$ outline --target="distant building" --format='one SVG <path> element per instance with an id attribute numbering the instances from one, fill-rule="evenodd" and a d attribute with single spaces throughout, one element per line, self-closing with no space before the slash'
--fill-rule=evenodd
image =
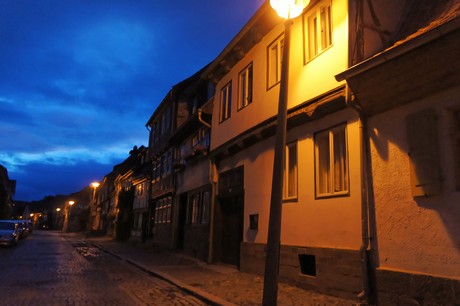
<path id="1" fill-rule="evenodd" d="M 212 166 L 208 156 L 210 141 L 210 109 L 203 106 L 214 93 L 212 83 L 202 79 L 200 70 L 194 75 L 175 85 L 165 97 L 146 124 L 150 131 L 149 146 L 149 157 L 153 166 L 151 179 L 152 185 L 151 199 L 153 223 L 153 242 L 164 247 L 180 249 L 188 254 L 208 261 L 210 237 L 211 203 L 214 197 L 211 172 Z"/>
<path id="2" fill-rule="evenodd" d="M 10 180 L 9 178 L 7 169 L 4 166 L 0 165 L 0 219 L 7 219 L 11 217 L 13 209 L 13 196 L 16 191 L 16 180 Z"/>

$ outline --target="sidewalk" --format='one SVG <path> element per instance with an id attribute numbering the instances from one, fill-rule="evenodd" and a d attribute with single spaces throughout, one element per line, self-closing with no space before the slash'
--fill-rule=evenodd
<path id="1" fill-rule="evenodd" d="M 174 252 L 155 249 L 150 243 L 119 242 L 107 237 L 91 237 L 83 239 L 105 252 L 109 253 L 141 269 L 150 274 L 170 282 L 212 305 L 261 305 L 263 288 L 263 277 L 238 271 L 235 267 L 219 264 L 208 264 L 193 258 Z M 343 306 L 356 305 L 356 302 L 313 293 L 280 283 L 278 291 L 278 305 L 288 306 L 295 305 L 332 305 Z"/>

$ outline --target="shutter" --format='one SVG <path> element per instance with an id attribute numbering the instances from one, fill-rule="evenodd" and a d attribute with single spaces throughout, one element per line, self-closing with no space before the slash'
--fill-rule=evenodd
<path id="1" fill-rule="evenodd" d="M 428 109 L 423 111 L 409 115 L 406 119 L 407 139 L 408 139 L 410 167 L 411 191 L 413 197 L 425 196 L 426 197 L 435 195 L 440 192 L 440 175 L 438 145 L 438 139 L 437 118 L 434 109 Z"/>

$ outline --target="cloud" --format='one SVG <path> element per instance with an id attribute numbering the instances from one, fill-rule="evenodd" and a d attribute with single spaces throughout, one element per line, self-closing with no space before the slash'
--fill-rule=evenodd
<path id="1" fill-rule="evenodd" d="M 28 164 L 22 167 L 21 171 L 14 173 L 14 178 L 10 174 L 10 179 L 15 179 L 17 180 L 16 190 L 18 195 L 14 199 L 27 201 L 38 200 L 50 195 L 63 194 L 69 194 L 79 191 L 94 181 L 102 180 L 103 176 L 111 171 L 113 167 L 110 165 L 87 161 L 72 165 L 54 165 L 35 163 Z"/>
<path id="2" fill-rule="evenodd" d="M 124 158 L 132 147 L 132 146 L 124 144 L 112 145 L 111 147 L 107 147 L 102 151 L 97 148 L 94 150 L 88 147 L 70 147 L 62 146 L 54 148 L 41 152 L 19 153 L 12 154 L 4 153 L 0 153 L 0 162 L 10 170 L 15 172 L 21 169 L 23 166 L 31 164 L 54 165 L 64 165 L 71 166 L 76 165 L 81 162 L 97 162 L 101 164 L 113 164 L 114 162 Z"/>
<path id="3" fill-rule="evenodd" d="M 134 145 L 147 145 L 149 132 L 145 129 L 145 123 L 172 86 L 193 74 L 216 57 L 225 45 L 264 0 L 230 0 L 163 1 L 141 0 L 53 0 L 41 1 L 15 0 L 2 2 L 0 12 L 0 102 L 0 163 L 8 168 L 11 178 L 18 181 L 17 198 L 21 199 L 68 191 L 66 182 L 75 188 L 74 179 L 86 183 L 93 174 L 101 177 L 110 171 L 112 166 L 125 159 Z"/>

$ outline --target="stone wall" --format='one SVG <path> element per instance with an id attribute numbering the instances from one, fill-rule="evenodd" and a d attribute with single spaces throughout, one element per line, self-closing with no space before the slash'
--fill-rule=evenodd
<path id="1" fill-rule="evenodd" d="M 280 252 L 280 281 L 286 283 L 296 286 L 303 289 L 344 298 L 358 301 L 357 295 L 361 292 L 362 288 L 361 266 L 360 261 L 359 251 L 353 250 L 292 246 L 282 245 Z M 241 263 L 240 267 L 241 271 L 260 275 L 264 275 L 265 263 L 265 244 L 250 243 L 244 242 L 241 247 Z M 302 268 L 299 257 L 306 259 Z"/>
<path id="2" fill-rule="evenodd" d="M 377 269 L 376 273 L 378 294 L 378 305 L 401 305 L 408 306 L 431 305 L 460 305 L 460 280 L 413 273 L 393 270 Z"/>

